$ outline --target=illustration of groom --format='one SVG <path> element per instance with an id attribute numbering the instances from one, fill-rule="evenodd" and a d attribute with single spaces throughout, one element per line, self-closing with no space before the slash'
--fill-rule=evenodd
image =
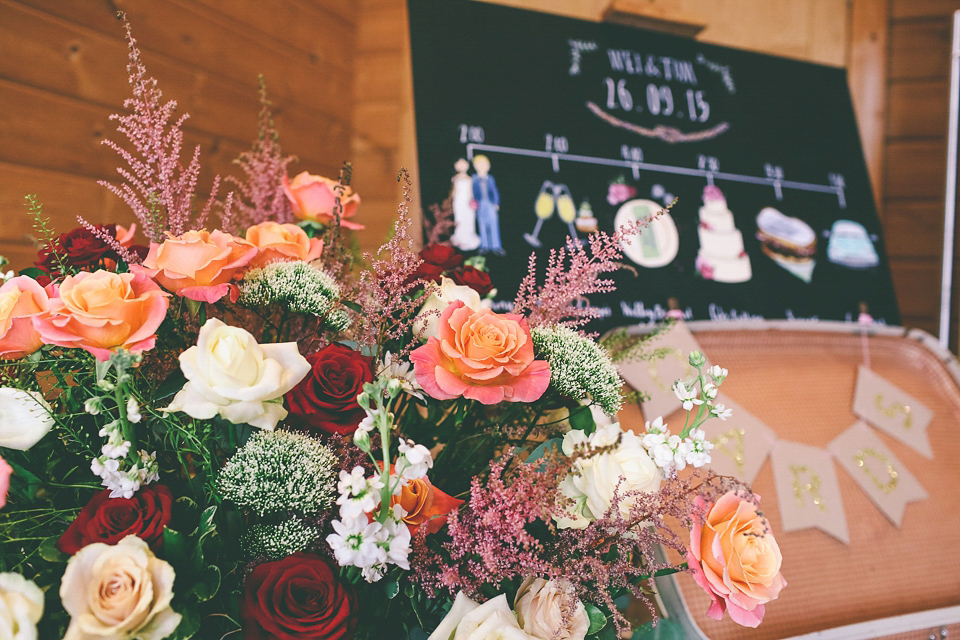
<path id="1" fill-rule="evenodd" d="M 476 173 L 473 177 L 473 192 L 474 204 L 477 211 L 477 224 L 481 241 L 479 249 L 480 254 L 491 252 L 497 255 L 506 254 L 501 244 L 499 221 L 500 196 L 493 176 L 489 175 L 490 161 L 485 155 L 479 154 L 474 157 L 472 163 Z"/>

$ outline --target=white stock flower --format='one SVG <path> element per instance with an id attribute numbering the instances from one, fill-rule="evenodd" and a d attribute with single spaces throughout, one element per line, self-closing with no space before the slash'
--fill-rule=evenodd
<path id="1" fill-rule="evenodd" d="M 703 429 L 694 429 L 689 434 L 687 440 L 689 444 L 689 450 L 686 455 L 686 462 L 696 468 L 702 467 L 712 461 L 709 451 L 713 449 L 715 445 L 706 439 L 706 435 Z"/>
<path id="2" fill-rule="evenodd" d="M 452 303 L 456 301 L 463 301 L 466 306 L 476 311 L 490 304 L 489 301 L 482 301 L 478 293 L 470 287 L 465 285 L 458 285 L 451 279 L 441 276 L 441 284 L 428 297 L 417 315 L 413 325 L 414 336 L 419 336 L 423 341 L 435 336 L 440 314 Z"/>
<path id="3" fill-rule="evenodd" d="M 267 430 L 273 430 L 278 421 L 286 417 L 287 411 L 282 404 L 282 396 L 296 385 L 311 369 L 310 364 L 299 352 L 296 343 L 258 344 L 253 336 L 242 328 L 229 326 L 212 317 L 201 328 L 196 346 L 189 348 L 179 356 L 181 369 L 188 381 L 165 410 L 170 411 L 182 411 L 194 418 L 206 420 L 218 415 L 230 422 L 238 424 L 245 423 Z"/>
<path id="4" fill-rule="evenodd" d="M 424 477 L 429 469 L 433 467 L 433 461 L 431 453 L 425 446 L 413 443 L 413 441 L 399 438 L 399 443 L 398 450 L 403 459 L 404 464 L 401 464 L 399 459 L 396 466 L 401 477 L 408 479 L 415 479 Z"/>
<path id="5" fill-rule="evenodd" d="M 352 518 L 344 520 L 333 520 L 331 524 L 335 532 L 326 536 L 326 541 L 334 552 L 335 557 L 340 566 L 348 566 L 369 567 L 386 562 L 386 553 L 379 544 L 383 526 L 375 521 L 369 522 L 364 518 Z"/>
<path id="6" fill-rule="evenodd" d="M 720 404 L 712 405 L 710 408 L 710 412 L 719 419 L 724 420 L 732 416 L 733 410 L 728 408 L 726 409 L 722 403 Z"/>
<path id="7" fill-rule="evenodd" d="M 9 387 L 0 387 L 0 447 L 25 451 L 29 449 L 51 430 L 55 423 L 50 406 L 38 392 L 26 391 Z"/>
<path id="8" fill-rule="evenodd" d="M 565 640 L 584 640 L 590 624 L 584 604 L 573 592 L 572 585 L 563 581 L 546 580 L 539 578 L 528 577 L 524 580 L 516 594 L 514 602 L 514 609 L 519 624 L 524 631 L 537 638 Z"/>
<path id="9" fill-rule="evenodd" d="M 574 501 L 575 507 L 563 517 L 556 519 L 558 528 L 583 528 L 596 519 L 604 516 L 611 507 L 615 491 L 621 496 L 633 491 L 656 492 L 660 487 L 661 474 L 656 465 L 647 453 L 639 436 L 631 432 L 622 431 L 618 422 L 599 429 L 589 436 L 578 430 L 569 431 L 563 439 L 562 450 L 569 457 L 579 445 L 586 444 L 592 449 L 614 445 L 620 439 L 615 448 L 610 451 L 581 458 L 575 463 L 570 473 L 559 485 L 560 493 Z M 626 517 L 636 498 L 620 498 L 618 505 L 620 514 Z"/>
<path id="10" fill-rule="evenodd" d="M 339 505 L 341 518 L 348 519 L 359 518 L 365 514 L 373 511 L 380 502 L 381 497 L 380 490 L 384 486 L 378 475 L 369 478 L 365 477 L 365 471 L 363 467 L 357 466 L 349 473 L 341 470 L 337 487 L 340 494 L 335 503 Z"/>
<path id="11" fill-rule="evenodd" d="M 422 388 L 417 380 L 410 361 L 402 361 L 396 360 L 394 355 L 387 350 L 384 355 L 379 377 L 397 380 L 400 384 L 402 390 L 422 400 L 423 396 L 421 392 Z"/>
<path id="12" fill-rule="evenodd" d="M 0 638 L 7 640 L 36 640 L 38 636 L 36 626 L 42 618 L 44 606 L 44 593 L 35 583 L 16 573 L 0 573 Z"/>
<path id="13" fill-rule="evenodd" d="M 132 423 L 138 423 L 142 420 L 142 416 L 139 410 L 139 406 L 136 400 L 132 397 L 127 400 L 126 409 L 127 419 Z"/>
<path id="14" fill-rule="evenodd" d="M 717 365 L 713 365 L 709 370 L 709 374 L 716 380 L 722 381 L 728 374 L 728 370 Z"/>
<path id="15" fill-rule="evenodd" d="M 709 399 L 713 399 L 716 397 L 718 389 L 713 383 L 708 382 L 704 385 L 703 390 L 703 395 Z"/>
<path id="16" fill-rule="evenodd" d="M 132 637 L 141 640 L 159 640 L 173 634 L 182 617 L 171 609 L 175 573 L 171 565 L 155 557 L 146 542 L 131 534 L 113 546 L 97 542 L 85 546 L 70 559 L 61 582 L 60 595 L 64 607 L 72 618 L 63 640 L 125 640 Z"/>
<path id="17" fill-rule="evenodd" d="M 427 640 L 542 640 L 529 634 L 521 628 L 514 614 L 507 603 L 506 595 L 502 594 L 489 600 L 481 605 L 474 601 L 463 593 L 459 592 L 450 610 L 433 633 L 429 636 Z"/>
<path id="18" fill-rule="evenodd" d="M 682 402 L 682 406 L 684 410 L 690 411 L 694 405 L 700 405 L 704 402 L 698 398 L 696 390 L 692 388 L 688 390 L 682 380 L 677 380 L 673 386 L 673 390 L 677 398 Z"/>

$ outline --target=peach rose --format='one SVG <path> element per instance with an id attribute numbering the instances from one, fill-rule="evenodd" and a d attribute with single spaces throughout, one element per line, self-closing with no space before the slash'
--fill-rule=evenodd
<path id="1" fill-rule="evenodd" d="M 84 547 L 69 560 L 61 582 L 60 595 L 64 607 L 71 618 L 64 640 L 125 640 L 131 638 L 142 640 L 161 640 L 174 632 L 182 618 L 171 607 L 175 574 L 173 567 L 165 561 L 155 557 L 146 542 L 131 534 L 115 545 L 93 543 Z"/>
<path id="2" fill-rule="evenodd" d="M 249 264 L 247 268 L 262 267 L 271 262 L 284 261 L 312 261 L 319 257 L 323 248 L 323 241 L 318 238 L 309 238 L 304 230 L 294 224 L 281 224 L 276 222 L 268 221 L 250 227 L 246 232 L 246 240 L 257 247 L 260 251 Z"/>
<path id="3" fill-rule="evenodd" d="M 731 619 L 742 626 L 757 627 L 763 619 L 766 602 L 776 599 L 786 583 L 780 572 L 782 557 L 767 520 L 758 512 L 755 504 L 738 496 L 736 492 L 728 492 L 710 506 L 697 496 L 695 505 L 708 511 L 706 520 L 702 525 L 695 517 L 691 532 L 691 543 L 686 557 L 694 579 L 711 597 L 712 602 L 707 614 L 711 619 L 721 620 L 725 610 L 729 610 Z"/>
<path id="4" fill-rule="evenodd" d="M 336 188 L 339 181 L 303 172 L 295 177 L 291 183 L 285 175 L 283 185 L 284 192 L 291 203 L 294 215 L 300 219 L 309 220 L 328 225 L 334 221 L 334 208 L 337 195 Z M 340 198 L 341 208 L 341 227 L 357 230 L 364 229 L 363 225 L 348 220 L 355 215 L 361 199 L 348 185 L 343 185 Z"/>
<path id="5" fill-rule="evenodd" d="M 44 342 L 66 347 L 85 349 L 102 361 L 109 359 L 112 350 L 125 349 L 135 353 L 153 348 L 156 338 L 155 332 L 165 317 L 168 306 L 167 295 L 145 274 L 124 273 L 120 274 L 102 270 L 91 273 L 85 272 L 65 278 L 49 301 L 49 310 L 32 318 L 34 325 Z"/>
<path id="6" fill-rule="evenodd" d="M 548 362 L 534 360 L 533 343 L 526 320 L 522 316 L 511 314 L 497 314 L 487 308 L 475 310 L 459 300 L 452 303 L 443 311 L 438 322 L 436 335 L 429 338 L 428 342 L 411 353 L 417 380 L 427 394 L 436 399 L 445 400 L 462 396 L 489 405 L 506 401 L 533 402 L 542 396 L 550 383 L 550 368 Z"/>
<path id="7" fill-rule="evenodd" d="M 424 523 L 429 533 L 436 533 L 445 524 L 447 515 L 458 509 L 463 501 L 453 497 L 434 487 L 426 477 L 407 480 L 407 484 L 402 486 L 400 496 L 391 496 L 391 507 L 398 502 L 407 514 L 401 519 L 408 525 L 412 536 L 417 530 Z"/>
<path id="8" fill-rule="evenodd" d="M 186 232 L 178 237 L 170 235 L 162 244 L 151 242 L 148 254 L 141 265 L 131 265 L 132 272 L 147 274 L 167 290 L 189 299 L 214 303 L 227 294 L 233 303 L 239 295 L 239 288 L 231 282 L 257 255 L 257 247 L 245 240 L 220 231 L 195 230 Z"/>
<path id="9" fill-rule="evenodd" d="M 37 351 L 44 343 L 33 326 L 32 317 L 47 310 L 49 306 L 47 293 L 36 281 L 27 276 L 18 276 L 9 280 L 0 287 L 0 359 L 18 359 Z"/>

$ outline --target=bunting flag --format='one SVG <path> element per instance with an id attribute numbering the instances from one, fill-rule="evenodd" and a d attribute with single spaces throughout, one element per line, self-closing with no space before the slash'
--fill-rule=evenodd
<path id="1" fill-rule="evenodd" d="M 689 365 L 688 357 L 691 352 L 701 350 L 696 340 L 683 321 L 679 321 L 667 331 L 654 338 L 654 346 L 667 354 L 661 359 L 653 359 L 646 361 L 637 361 L 621 364 L 618 369 L 622 377 L 632 388 L 643 391 L 649 395 L 649 399 L 642 403 L 644 416 L 648 420 L 652 420 L 659 416 L 667 417 L 681 407 L 681 402 L 671 389 L 676 379 L 686 379 L 694 376 L 696 372 L 695 368 Z"/>
<path id="2" fill-rule="evenodd" d="M 710 467 L 719 474 L 733 476 L 745 483 L 752 484 L 777 439 L 773 430 L 761 421 L 723 394 L 719 394 L 715 401 L 732 410 L 732 416 L 725 420 L 709 420 L 702 426 L 708 438 L 714 445 L 711 455 Z"/>
<path id="3" fill-rule="evenodd" d="M 862 422 L 857 422 L 830 443 L 828 447 L 843 467 L 893 524 L 900 526 L 907 503 L 927 498 L 928 494 L 914 477 L 886 446 L 875 432 Z"/>
<path id="4" fill-rule="evenodd" d="M 818 528 L 846 544 L 850 543 L 848 527 L 836 473 L 830 453 L 822 449 L 794 442 L 778 440 L 771 453 L 776 491 L 784 531 L 789 532 L 814 527 Z"/>
<path id="5" fill-rule="evenodd" d="M 933 411 L 891 383 L 862 365 L 859 369 L 854 399 L 853 412 L 864 421 L 895 438 L 928 458 L 933 458 L 933 452 L 926 429 L 933 417 Z"/>

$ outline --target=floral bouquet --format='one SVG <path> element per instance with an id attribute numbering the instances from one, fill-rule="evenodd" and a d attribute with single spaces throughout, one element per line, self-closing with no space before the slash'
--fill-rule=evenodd
<path id="1" fill-rule="evenodd" d="M 631 625 L 621 609 L 626 595 L 650 602 L 651 578 L 687 569 L 713 599 L 708 615 L 755 627 L 782 587 L 779 549 L 752 493 L 735 481 L 704 470 L 712 448 L 699 426 L 730 413 L 712 401 L 728 372 L 691 353 L 695 377 L 674 384 L 688 419 L 675 434 L 658 417 L 637 434 L 614 421 L 624 399 L 616 362 L 657 355 L 647 342 L 619 333 L 600 341 L 582 329 L 596 315 L 584 296 L 613 289 L 605 274 L 618 268 L 619 248 L 635 228 L 554 250 L 542 275 L 533 258 L 510 313 L 494 313 L 488 302 L 493 286 L 480 259 L 467 259 L 443 242 L 439 224 L 422 252 L 414 249 L 405 194 L 393 236 L 376 255 L 354 256 L 345 245 L 360 198 L 347 186 L 349 166 L 336 181 L 300 172 L 291 181 L 264 96 L 258 143 L 237 161 L 244 175 L 226 179 L 235 189 L 219 200 L 217 181 L 204 205 L 194 209 L 200 150 L 182 161 L 180 120 L 146 73 L 128 26 L 132 98 L 116 121 L 129 146 L 107 143 L 121 156 L 120 183 L 105 185 L 131 206 L 136 226 L 88 224 L 58 236 L 51 231 L 36 199 L 28 198 L 42 244 L 35 267 L 4 276 L 0 300 L 0 638 L 269 638 L 570 639 L 624 637 Z M 684 564 L 657 559 L 659 546 L 673 549 Z"/>

